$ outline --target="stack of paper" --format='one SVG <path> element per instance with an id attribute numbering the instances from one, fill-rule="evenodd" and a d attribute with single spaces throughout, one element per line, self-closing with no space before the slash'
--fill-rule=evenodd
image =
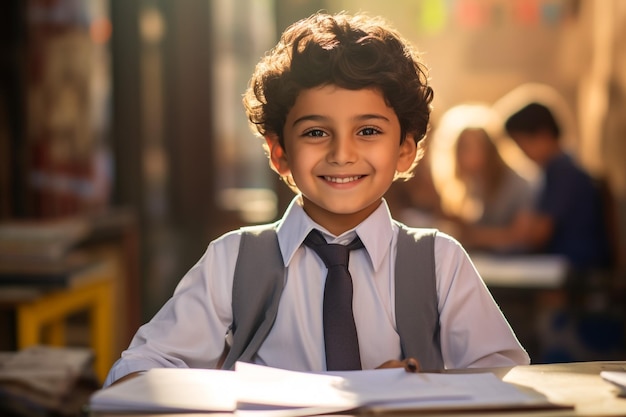
<path id="1" fill-rule="evenodd" d="M 463 408 L 552 407 L 545 397 L 538 394 L 519 390 L 513 385 L 503 382 L 491 373 L 461 374 L 409 373 L 401 368 L 316 374 L 290 371 L 238 362 L 234 371 L 191 369 L 153 369 L 140 376 L 99 391 L 91 397 L 90 408 L 94 411 L 193 412 L 230 412 L 260 414 L 275 416 L 287 415 L 292 416 L 331 413 L 366 408 L 374 410 L 433 409 Z"/>

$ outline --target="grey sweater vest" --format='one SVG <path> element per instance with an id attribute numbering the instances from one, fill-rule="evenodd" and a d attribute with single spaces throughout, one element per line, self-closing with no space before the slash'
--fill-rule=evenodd
<path id="1" fill-rule="evenodd" d="M 222 368 L 232 369 L 236 361 L 251 362 L 273 325 L 276 317 L 285 279 L 286 272 L 279 246 L 275 224 L 249 227 L 243 229 L 237 262 L 235 267 L 232 298 L 233 322 L 229 332 L 232 337 Z M 437 231 L 433 229 L 409 228 L 397 222 L 400 229 L 397 246 L 395 290 L 396 327 L 400 338 L 403 358 L 414 357 L 420 362 L 422 370 L 443 370 L 443 362 L 440 344 L 440 332 L 434 256 L 434 237 Z"/>

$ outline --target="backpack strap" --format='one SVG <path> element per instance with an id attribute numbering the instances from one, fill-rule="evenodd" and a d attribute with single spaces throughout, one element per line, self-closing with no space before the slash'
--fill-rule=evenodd
<path id="1" fill-rule="evenodd" d="M 410 228 L 396 221 L 399 228 L 395 272 L 395 296 L 396 326 L 401 339 L 402 358 L 413 357 L 418 359 L 423 370 L 436 370 L 443 369 L 443 362 L 441 350 L 440 333 L 434 250 L 435 229 L 415 228 Z"/>
<path id="2" fill-rule="evenodd" d="M 241 238 L 238 256 L 235 268 L 232 295 L 233 322 L 229 330 L 228 336 L 232 335 L 232 341 L 222 366 L 223 369 L 232 369 L 236 361 L 250 362 L 262 344 L 273 325 L 277 314 L 278 306 L 284 286 L 285 269 L 276 234 L 277 223 L 272 224 L 242 228 Z"/>

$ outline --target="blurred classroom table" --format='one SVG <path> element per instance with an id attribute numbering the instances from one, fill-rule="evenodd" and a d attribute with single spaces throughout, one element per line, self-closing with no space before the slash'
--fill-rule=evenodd
<path id="1" fill-rule="evenodd" d="M 508 288 L 554 289 L 563 287 L 566 281 L 569 270 L 567 260 L 561 256 L 543 255 L 523 255 L 507 256 L 479 253 L 471 255 L 471 259 L 485 282 L 489 287 Z"/>
<path id="2" fill-rule="evenodd" d="M 22 262 L 14 262 L 0 261 L 0 304 L 15 308 L 16 326 L 16 350 L 20 351 L 27 348 L 40 345 L 59 346 L 67 346 L 67 322 L 70 317 L 81 312 L 87 313 L 88 323 L 89 344 L 94 354 L 94 370 L 102 382 L 114 360 L 115 340 L 114 313 L 116 304 L 115 293 L 116 278 L 117 274 L 114 263 L 110 261 L 95 260 L 81 256 L 48 263 L 35 263 L 27 266 Z"/>
<path id="3" fill-rule="evenodd" d="M 68 344 L 68 319 L 80 313 L 86 318 L 86 335 L 95 354 L 95 370 L 102 382 L 114 360 L 127 345 L 140 323 L 140 312 L 138 250 L 138 234 L 133 216 L 124 210 L 111 210 L 103 213 L 49 221 L 7 222 L 0 224 L 0 307 L 5 311 L 14 311 L 15 321 L 14 349 L 18 350 L 35 345 L 64 346 Z M 5 342 L 2 349 L 8 349 Z"/>
<path id="4" fill-rule="evenodd" d="M 480 253 L 470 254 L 475 266 L 521 342 L 528 352 L 533 363 L 539 363 L 626 359 L 626 280 L 616 271 L 605 270 L 579 271 L 572 269 L 564 258 L 550 255 L 515 255 L 509 256 Z"/>

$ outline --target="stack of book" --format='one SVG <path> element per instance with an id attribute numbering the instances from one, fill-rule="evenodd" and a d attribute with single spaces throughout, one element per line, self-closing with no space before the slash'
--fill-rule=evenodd
<path id="1" fill-rule="evenodd" d="M 66 348 L 43 346 L 35 346 L 16 352 L 0 352 L 0 415 L 28 416 L 77 416 L 91 394 L 100 387 L 93 370 L 93 352 L 88 348 Z"/>

